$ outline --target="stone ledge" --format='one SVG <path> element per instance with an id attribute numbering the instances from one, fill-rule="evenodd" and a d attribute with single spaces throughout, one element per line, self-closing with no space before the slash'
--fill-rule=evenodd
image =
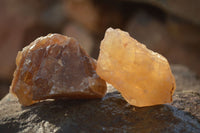
<path id="1" fill-rule="evenodd" d="M 186 132 L 200 132 L 200 80 L 190 70 L 185 67 L 177 65 L 173 65 L 172 70 L 177 81 L 177 89 L 173 97 L 175 101 L 171 104 L 161 105 L 140 108 L 129 105 L 112 86 L 108 85 L 108 93 L 103 99 L 87 100 L 59 100 L 55 101 L 49 100 L 27 107 L 23 107 L 18 103 L 16 98 L 9 94 L 0 101 L 0 131 L 3 132 L 73 132 L 143 132 L 169 132 L 173 133 Z"/>

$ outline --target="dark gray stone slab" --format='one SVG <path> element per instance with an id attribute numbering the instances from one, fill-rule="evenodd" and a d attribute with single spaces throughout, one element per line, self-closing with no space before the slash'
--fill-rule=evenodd
<path id="1" fill-rule="evenodd" d="M 108 85 L 108 93 L 103 99 L 85 100 L 56 100 L 58 101 L 48 100 L 28 107 L 24 107 L 20 105 L 15 97 L 9 94 L 0 101 L 0 132 L 53 132 L 88 133 L 114 132 L 125 133 L 150 133 L 148 132 L 157 133 L 195 133 L 200 132 L 199 111 L 200 102 L 199 87 L 200 82 L 196 76 L 186 68 L 181 66 L 173 66 L 172 68 L 177 81 L 177 90 L 174 95 L 174 102 L 171 104 L 160 105 L 140 108 L 129 105 L 122 97 L 112 86 Z"/>

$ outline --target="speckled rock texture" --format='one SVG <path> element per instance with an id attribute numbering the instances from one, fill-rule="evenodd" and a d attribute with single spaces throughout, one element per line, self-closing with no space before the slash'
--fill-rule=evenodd
<path id="1" fill-rule="evenodd" d="M 39 132 L 37 133 L 49 132 L 66 133 L 64 132 L 77 133 L 103 133 L 101 132 L 116 133 L 150 133 L 148 132 L 157 133 L 195 133 L 200 132 L 200 80 L 188 68 L 181 66 L 175 65 L 171 67 L 175 76 L 177 84 L 177 88 L 173 97 L 174 101 L 172 104 L 159 105 L 155 106 L 139 108 L 128 104 L 116 90 L 112 86 L 108 85 L 108 92 L 103 99 L 83 100 L 59 100 L 55 101 L 49 100 L 27 107 L 24 107 L 19 104 L 16 98 L 9 94 L 0 101 L 0 132 Z"/>

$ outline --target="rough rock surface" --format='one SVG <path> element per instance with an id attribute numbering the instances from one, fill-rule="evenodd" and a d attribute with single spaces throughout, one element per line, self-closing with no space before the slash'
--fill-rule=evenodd
<path id="1" fill-rule="evenodd" d="M 200 101 L 200 80 L 190 71 L 186 67 L 176 65 L 172 67 L 173 72 L 177 81 L 177 89 L 174 96 L 174 101 L 172 105 L 162 105 L 139 108 L 129 105 L 122 97 L 112 86 L 108 85 L 108 93 L 103 99 L 87 100 L 72 100 L 68 101 L 64 100 L 54 101 L 47 101 L 28 107 L 22 107 L 12 95 L 8 94 L 5 98 L 0 101 L 0 132 L 59 132 L 71 132 L 69 133 L 78 132 L 95 132 L 99 133 L 104 132 L 130 132 L 147 133 L 151 132 L 158 133 L 168 132 L 173 133 L 177 133 L 181 132 L 188 133 L 195 133 L 200 132 Z"/>
<path id="2" fill-rule="evenodd" d="M 84 49 L 80 46 L 79 42 L 73 38 L 65 36 L 58 34 L 49 34 L 46 36 L 38 38 L 29 45 L 25 47 L 22 51 L 18 52 L 16 59 L 17 68 L 14 73 L 14 77 L 10 88 L 10 92 L 14 93 L 18 97 L 19 101 L 22 105 L 27 106 L 37 102 L 40 100 L 51 99 L 65 98 L 70 99 L 80 99 L 101 98 L 105 95 L 106 91 L 106 85 L 105 81 L 100 78 L 96 73 L 95 69 L 96 67 L 96 63 L 94 59 L 88 56 Z"/>
<path id="3" fill-rule="evenodd" d="M 187 68 L 180 65 L 176 65 L 175 67 L 172 67 L 172 72 L 174 73 L 176 81 L 177 87 L 176 91 L 173 97 L 173 101 L 172 105 L 180 109 L 190 113 L 195 116 L 200 120 L 200 79 L 196 74 L 192 72 Z"/>
<path id="4" fill-rule="evenodd" d="M 172 73 L 167 59 L 163 56 L 145 47 L 145 45 L 139 42 L 130 36 L 127 32 L 117 29 L 107 28 L 104 39 L 101 41 L 100 52 L 97 62 L 97 68 L 96 70 L 98 75 L 107 82 L 111 84 L 120 92 L 127 102 L 133 105 L 140 107 L 149 106 L 168 103 L 172 103 L 172 96 L 176 87 L 175 79 Z"/>

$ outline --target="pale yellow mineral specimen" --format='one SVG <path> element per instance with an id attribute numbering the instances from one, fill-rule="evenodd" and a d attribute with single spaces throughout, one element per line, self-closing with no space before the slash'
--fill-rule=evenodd
<path id="1" fill-rule="evenodd" d="M 175 80 L 170 69 L 169 63 L 165 57 L 146 48 L 146 46 L 140 43 L 131 37 L 130 37 L 128 33 L 120 30 L 116 29 L 109 28 L 106 32 L 104 38 L 101 43 L 100 50 L 100 54 L 98 58 L 97 64 L 97 68 L 96 70 L 98 75 L 103 79 L 114 86 L 120 92 L 127 102 L 133 105 L 141 107 L 146 106 L 150 106 L 160 104 L 168 103 L 172 102 L 172 96 L 174 91 L 176 87 Z"/>

